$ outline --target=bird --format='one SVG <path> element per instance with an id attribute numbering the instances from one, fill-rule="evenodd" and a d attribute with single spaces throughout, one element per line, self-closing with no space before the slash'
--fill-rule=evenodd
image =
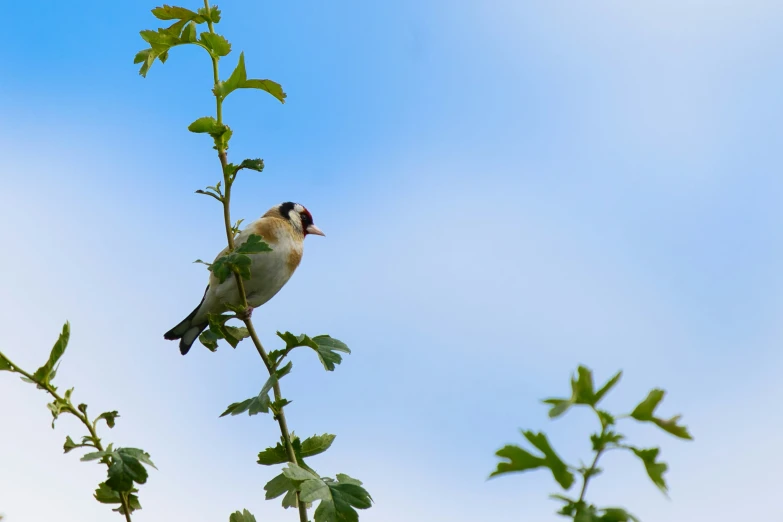
<path id="1" fill-rule="evenodd" d="M 252 277 L 244 282 L 248 306 L 248 314 L 274 297 L 288 281 L 302 260 L 304 238 L 308 235 L 326 236 L 314 223 L 311 213 L 302 205 L 294 202 L 284 202 L 269 209 L 263 216 L 249 224 L 239 233 L 235 240 L 235 247 L 241 246 L 252 235 L 259 235 L 273 250 L 248 255 L 251 260 L 250 273 Z M 181 322 L 163 335 L 165 340 L 180 340 L 179 347 L 182 355 L 187 354 L 194 342 L 209 324 L 208 319 L 210 313 L 219 314 L 229 310 L 227 303 L 236 306 L 240 305 L 239 295 L 235 278 L 231 276 L 221 283 L 215 275 L 210 273 L 209 281 L 200 304 Z M 218 259 L 230 251 L 227 247 L 214 259 Z"/>

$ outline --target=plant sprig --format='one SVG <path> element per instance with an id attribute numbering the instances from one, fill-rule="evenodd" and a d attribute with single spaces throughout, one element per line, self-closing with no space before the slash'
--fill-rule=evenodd
<path id="1" fill-rule="evenodd" d="M 577 467 L 565 463 L 551 446 L 545 434 L 526 431 L 521 432 L 529 443 L 539 451 L 539 456 L 517 445 L 507 445 L 496 452 L 497 456 L 505 460 L 498 463 L 496 469 L 489 477 L 518 472 L 523 472 L 547 467 L 564 492 L 570 491 L 578 475 L 582 481 L 578 498 L 557 494 L 550 497 L 565 504 L 557 513 L 570 518 L 577 522 L 639 522 L 637 518 L 621 507 L 597 507 L 585 499 L 589 482 L 603 471 L 598 465 L 600 459 L 607 451 L 622 450 L 630 452 L 641 460 L 650 479 L 663 493 L 667 494 L 667 487 L 663 475 L 669 467 L 666 463 L 658 460 L 660 447 L 642 449 L 625 443 L 625 436 L 616 431 L 617 420 L 626 418 L 653 423 L 663 430 L 681 439 L 693 440 L 687 428 L 679 423 L 680 415 L 665 420 L 655 415 L 655 411 L 665 395 L 663 390 L 655 389 L 629 414 L 616 416 L 598 407 L 599 403 L 620 380 L 622 372 L 616 374 L 599 389 L 595 390 L 592 372 L 584 366 L 579 366 L 575 377 L 571 378 L 571 398 L 551 398 L 541 401 L 550 406 L 549 417 L 553 419 L 561 416 L 573 406 L 585 406 L 595 413 L 602 429 L 590 436 L 594 455 L 590 465 Z"/>
<path id="2" fill-rule="evenodd" d="M 146 483 L 148 473 L 145 466 L 155 467 L 147 453 L 137 448 L 114 447 L 110 443 L 106 448 L 97 433 L 98 422 L 103 421 L 110 429 L 114 427 L 119 414 L 116 410 L 103 412 L 91 420 L 87 413 L 87 404 L 81 403 L 75 406 L 71 399 L 74 388 L 70 388 L 61 395 L 52 383 L 57 373 L 58 364 L 66 349 L 70 338 L 70 325 L 66 322 L 58 339 L 51 351 L 47 362 L 31 374 L 14 363 L 0 351 L 0 371 L 8 371 L 20 375 L 23 381 L 34 384 L 39 389 L 46 391 L 53 399 L 47 406 L 53 418 L 52 429 L 60 415 L 65 414 L 73 415 L 86 427 L 88 434 L 82 437 L 78 444 L 68 435 L 62 448 L 66 454 L 77 448 L 89 448 L 96 450 L 84 455 L 80 460 L 87 461 L 97 460 L 108 467 L 107 480 L 100 484 L 93 495 L 99 503 L 120 505 L 113 510 L 124 516 L 127 522 L 131 522 L 131 513 L 141 508 L 137 494 L 139 485 Z"/>
<path id="3" fill-rule="evenodd" d="M 259 453 L 259 465 L 274 465 L 287 463 L 287 467 L 266 485 L 267 500 L 284 494 L 283 507 L 298 507 L 300 522 L 308 522 L 307 510 L 312 502 L 320 501 L 314 515 L 316 522 L 357 521 L 356 509 L 369 509 L 372 499 L 359 481 L 339 473 L 335 479 L 319 476 L 303 459 L 319 454 L 331 447 L 335 436 L 328 433 L 301 441 L 289 430 L 284 409 L 290 402 L 281 395 L 280 380 L 292 370 L 292 363 L 282 364 L 290 352 L 297 347 L 308 347 L 314 350 L 327 371 L 333 371 L 342 360 L 340 353 L 351 353 L 345 344 L 326 335 L 312 337 L 278 332 L 278 336 L 286 343 L 284 348 L 266 353 L 253 325 L 244 282 L 250 279 L 251 255 L 262 255 L 272 249 L 258 236 L 251 235 L 239 245 L 236 241 L 241 220 L 232 225 L 230 206 L 234 183 L 241 170 L 264 171 L 264 162 L 260 159 L 246 159 L 237 164 L 229 163 L 227 153 L 233 130 L 223 120 L 223 102 L 234 90 L 246 88 L 265 91 L 284 104 L 286 95 L 279 84 L 271 80 L 248 78 L 244 53 L 240 53 L 237 65 L 225 81 L 220 80 L 219 61 L 231 52 L 231 45 L 225 37 L 215 32 L 215 25 L 221 21 L 221 11 L 204 0 L 204 7 L 195 11 L 181 7 L 165 5 L 151 10 L 158 19 L 172 21 L 170 26 L 153 31 L 141 31 L 141 37 L 151 45 L 137 54 L 134 62 L 141 64 L 140 74 L 145 77 L 155 60 L 165 63 L 171 48 L 180 45 L 196 45 L 207 51 L 212 65 L 213 79 L 212 93 L 216 100 L 215 115 L 199 117 L 187 127 L 191 132 L 210 135 L 220 162 L 222 178 L 214 185 L 195 192 L 216 199 L 222 206 L 227 249 L 212 263 L 204 263 L 220 283 L 233 276 L 239 295 L 238 303 L 227 304 L 233 315 L 209 314 L 209 327 L 198 338 L 211 352 L 217 349 L 219 340 L 224 340 L 234 348 L 245 338 L 250 338 L 264 364 L 269 375 L 257 396 L 230 405 L 222 415 L 271 413 L 280 430 L 282 442 Z M 238 511 L 231 515 L 231 520 L 246 522 L 254 519 L 250 513 Z M 243 327 L 228 326 L 227 321 L 238 319 L 244 323 Z M 197 33 L 200 24 L 206 24 L 207 30 Z"/>

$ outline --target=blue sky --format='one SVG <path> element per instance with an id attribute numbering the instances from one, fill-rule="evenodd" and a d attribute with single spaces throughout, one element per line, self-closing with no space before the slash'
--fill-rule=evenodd
<path id="1" fill-rule="evenodd" d="M 604 2 L 403 2 L 339 2 L 303 4 L 236 1 L 224 6 L 220 29 L 246 58 L 249 75 L 280 81 L 290 97 L 284 106 L 260 92 L 236 92 L 226 104 L 225 117 L 234 130 L 231 157 L 264 157 L 266 172 L 243 175 L 237 186 L 232 214 L 251 220 L 281 200 L 305 203 L 328 237 L 308 238 L 303 264 L 285 289 L 253 316 L 264 342 L 275 347 L 275 330 L 332 334 L 355 350 L 334 373 L 326 373 L 309 353 L 294 354 L 294 372 L 283 381 L 290 424 L 298 434 L 337 433 L 332 450 L 312 462 L 322 474 L 346 473 L 362 479 L 377 503 L 361 520 L 553 521 L 555 482 L 543 473 L 484 480 L 497 462 L 492 453 L 505 443 L 522 441 L 517 428 L 544 429 L 567 460 L 587 459 L 593 420 L 582 411 L 551 423 L 538 399 L 566 393 L 569 372 L 584 362 L 603 380 L 620 368 L 626 374 L 608 407 L 628 410 L 656 385 L 669 390 L 661 413 L 682 413 L 697 441 L 687 444 L 643 426 L 627 427 L 637 445 L 661 445 L 671 492 L 668 500 L 649 483 L 639 461 L 611 454 L 590 491 L 595 503 L 624 505 L 644 521 L 768 519 L 778 508 L 775 472 L 783 463 L 779 447 L 783 327 L 782 166 L 783 6 L 772 1 Z M 231 511 L 247 507 L 262 521 L 296 518 L 263 498 L 263 486 L 276 472 L 254 464 L 256 454 L 279 437 L 271 418 L 216 418 L 228 404 L 256 394 L 265 375 L 250 345 L 211 353 L 198 346 L 185 358 L 161 334 L 187 314 L 201 297 L 207 273 L 191 260 L 213 256 L 224 244 L 218 204 L 192 192 L 217 181 L 217 161 L 207 140 L 185 130 L 193 119 L 213 112 L 210 63 L 199 49 L 176 49 L 143 80 L 131 60 L 143 45 L 137 30 L 157 26 L 144 2 L 27 2 L 4 6 L 6 53 L 0 91 L 0 173 L 4 190 L 0 194 L 0 269 L 5 275 L 0 302 L 1 349 L 27 369 L 42 363 L 64 320 L 72 321 L 72 341 L 57 378 L 96 412 L 117 408 L 122 416 L 106 439 L 148 450 L 160 468 L 142 489 L 138 520 L 226 520 Z M 64 436 L 81 434 L 78 425 L 64 418 L 52 432 L 43 394 L 4 374 L 0 378 L 0 507 L 9 522 L 98 521 L 117 518 L 89 496 L 104 471 L 61 453 Z M 235 64 L 236 51 L 223 62 L 224 77 Z"/>

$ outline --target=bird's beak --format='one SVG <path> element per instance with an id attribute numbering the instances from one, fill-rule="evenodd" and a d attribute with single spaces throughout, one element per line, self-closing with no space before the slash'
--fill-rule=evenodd
<path id="1" fill-rule="evenodd" d="M 313 224 L 312 224 L 308 226 L 306 230 L 308 234 L 312 234 L 316 235 L 325 236 L 324 232 L 319 229 L 318 227 Z"/>

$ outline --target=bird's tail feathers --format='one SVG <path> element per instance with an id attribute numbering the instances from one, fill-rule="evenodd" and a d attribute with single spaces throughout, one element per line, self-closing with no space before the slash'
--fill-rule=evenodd
<path id="1" fill-rule="evenodd" d="M 189 315 L 173 328 L 164 334 L 164 339 L 171 340 L 175 340 L 180 339 L 179 347 L 183 356 L 187 353 L 201 332 L 208 326 L 208 322 L 194 324 L 193 321 L 205 299 L 206 295 L 206 289 L 204 296 L 199 304 Z"/>

